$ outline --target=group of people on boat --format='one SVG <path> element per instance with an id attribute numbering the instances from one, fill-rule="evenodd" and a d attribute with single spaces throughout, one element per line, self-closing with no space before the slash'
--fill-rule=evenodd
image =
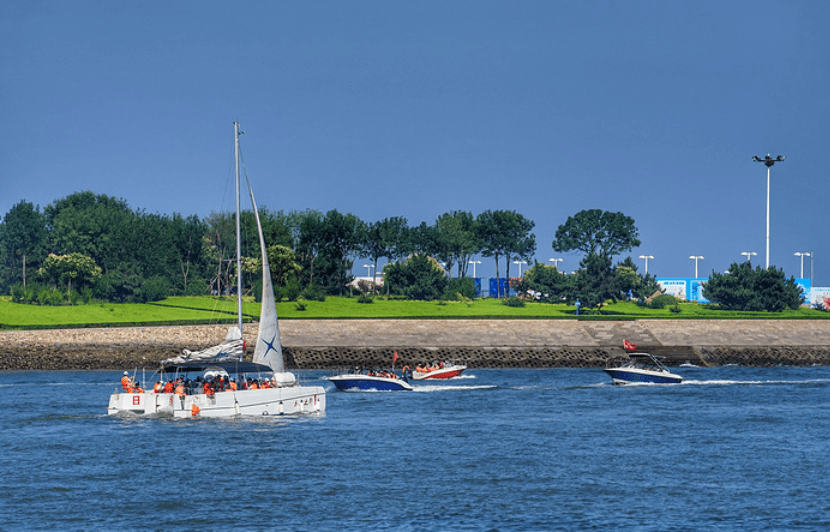
<path id="1" fill-rule="evenodd" d="M 388 378 L 392 379 L 396 379 L 399 377 L 392 371 L 374 369 L 376 370 L 370 370 L 365 373 L 369 376 Z"/>
<path id="2" fill-rule="evenodd" d="M 419 372 L 426 373 L 439 370 L 439 369 L 443 369 L 445 365 L 444 360 L 439 362 L 435 362 L 431 365 L 428 364 L 423 366 L 418 365 L 415 369 Z"/>
<path id="3" fill-rule="evenodd" d="M 153 393 L 176 394 L 180 396 L 198 394 L 212 395 L 218 392 L 235 391 L 239 389 L 245 390 L 266 389 L 278 386 L 275 381 L 270 378 L 241 377 L 239 385 L 236 379 L 223 375 L 203 379 L 199 377 L 193 380 L 181 376 L 165 382 L 162 378 L 153 386 Z M 140 383 L 136 381 L 125 371 L 121 379 L 121 386 L 125 393 L 137 394 L 146 392 L 140 387 Z"/>

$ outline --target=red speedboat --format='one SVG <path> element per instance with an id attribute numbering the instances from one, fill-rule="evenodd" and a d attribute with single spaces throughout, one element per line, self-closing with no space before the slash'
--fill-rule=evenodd
<path id="1" fill-rule="evenodd" d="M 463 371 L 468 368 L 466 365 L 449 362 L 441 361 L 425 367 L 417 366 L 415 370 L 411 370 L 411 379 L 416 380 L 448 379 L 460 376 Z M 405 371 L 409 369 L 405 367 Z"/>

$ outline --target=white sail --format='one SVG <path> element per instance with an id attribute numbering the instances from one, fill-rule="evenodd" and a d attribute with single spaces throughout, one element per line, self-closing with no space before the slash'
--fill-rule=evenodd
<path id="1" fill-rule="evenodd" d="M 262 229 L 255 198 L 249 180 L 248 187 L 250 194 L 257 226 L 261 249 L 263 274 L 262 285 L 262 300 L 259 324 L 259 331 L 253 358 L 253 362 L 267 365 L 276 373 L 284 373 L 284 368 L 281 344 L 272 282 L 266 248 Z"/>

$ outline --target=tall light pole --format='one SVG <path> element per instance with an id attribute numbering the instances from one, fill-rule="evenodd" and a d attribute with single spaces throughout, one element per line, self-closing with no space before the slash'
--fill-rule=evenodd
<path id="1" fill-rule="evenodd" d="M 703 260 L 705 256 L 690 256 L 689 259 L 691 259 L 695 260 L 695 278 L 698 278 L 698 260 Z"/>
<path id="2" fill-rule="evenodd" d="M 519 276 L 521 279 L 522 275 L 522 264 L 527 264 L 527 262 L 525 261 L 513 261 L 513 263 L 518 265 L 519 269 Z"/>
<path id="3" fill-rule="evenodd" d="M 473 265 L 473 278 L 476 278 L 476 266 L 477 264 L 481 264 L 481 261 L 475 261 L 471 260 L 467 262 Z"/>
<path id="4" fill-rule="evenodd" d="M 648 275 L 648 261 L 649 259 L 653 259 L 656 257 L 649 255 L 642 255 L 638 257 L 645 260 L 645 275 Z"/>
<path id="5" fill-rule="evenodd" d="M 363 267 L 366 268 L 367 268 L 367 277 L 371 277 L 370 273 L 370 269 L 374 268 L 374 266 L 369 264 L 364 264 Z"/>
<path id="6" fill-rule="evenodd" d="M 741 256 L 742 255 L 747 257 L 747 262 L 751 263 L 751 256 L 755 256 L 758 254 L 755 252 L 741 252 Z"/>
<path id="7" fill-rule="evenodd" d="M 558 269 L 556 270 L 559 270 L 558 265 L 558 263 L 563 261 L 565 259 L 559 258 L 551 258 L 550 257 L 549 262 L 553 262 L 554 267 Z"/>
<path id="8" fill-rule="evenodd" d="M 807 256 L 811 256 L 811 252 L 796 252 L 795 251 L 794 256 L 799 256 L 801 260 L 800 277 L 800 278 L 804 279 L 804 257 Z"/>
<path id="9" fill-rule="evenodd" d="M 769 269 L 769 252 L 770 230 L 770 168 L 777 162 L 781 162 L 785 160 L 785 156 L 778 155 L 774 160 L 769 154 L 763 159 L 757 156 L 753 156 L 753 160 L 757 162 L 763 162 L 767 168 L 767 188 L 766 211 L 766 256 L 765 269 Z"/>

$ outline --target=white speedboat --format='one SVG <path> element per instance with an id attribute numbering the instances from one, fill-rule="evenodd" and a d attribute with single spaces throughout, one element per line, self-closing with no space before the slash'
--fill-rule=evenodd
<path id="1" fill-rule="evenodd" d="M 612 379 L 614 384 L 648 383 L 667 384 L 682 383 L 682 377 L 672 373 L 661 363 L 662 357 L 656 356 L 645 353 L 634 352 L 636 353 L 628 353 L 623 357 L 612 358 L 608 362 L 604 370 Z"/>
<path id="2" fill-rule="evenodd" d="M 236 219 L 237 241 L 237 297 L 238 325 L 230 331 L 224 343 L 209 349 L 196 352 L 185 350 L 181 356 L 162 361 L 155 382 L 176 383 L 175 387 L 153 391 L 146 391 L 135 385 L 126 373 L 121 388 L 111 395 L 107 411 L 110 415 L 125 413 L 171 415 L 175 417 L 228 417 L 240 415 L 267 416 L 302 413 L 325 412 L 325 389 L 321 386 L 301 386 L 293 374 L 285 371 L 272 282 L 263 233 L 255 199 L 249 182 L 248 187 L 256 220 L 262 256 L 262 302 L 258 334 L 252 363 L 243 362 L 245 343 L 241 336 L 242 326 L 240 224 L 239 124 L 234 121 L 234 138 L 236 161 Z"/>

